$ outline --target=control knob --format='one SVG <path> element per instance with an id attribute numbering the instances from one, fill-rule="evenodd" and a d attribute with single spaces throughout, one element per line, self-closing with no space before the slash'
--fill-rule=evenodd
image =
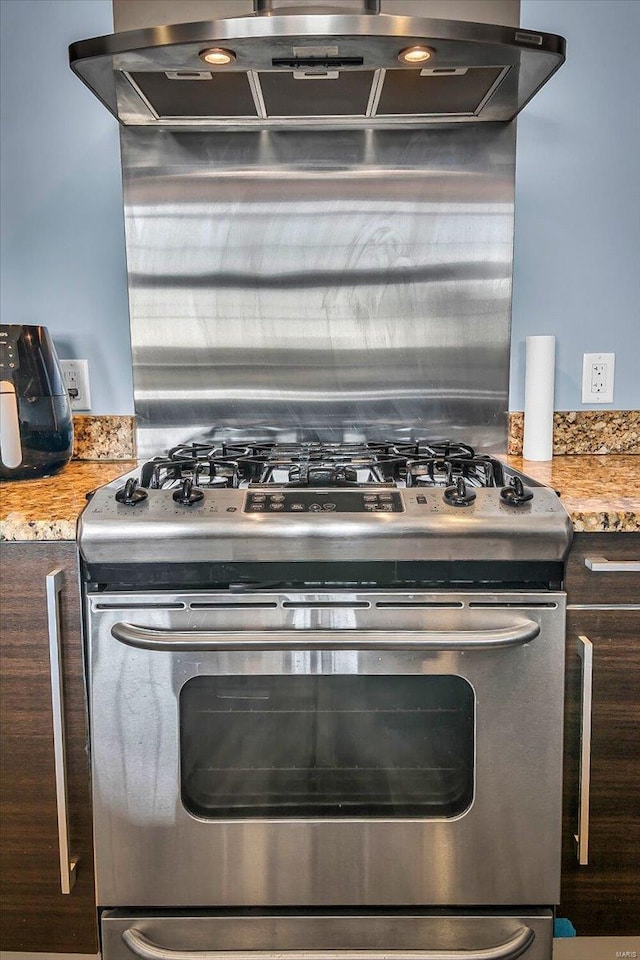
<path id="1" fill-rule="evenodd" d="M 518 507 L 530 501 L 533 497 L 533 493 L 531 489 L 524 486 L 521 479 L 517 476 L 512 478 L 510 485 L 502 488 L 500 494 L 501 501 L 508 505 Z"/>
<path id="2" fill-rule="evenodd" d="M 146 490 L 138 486 L 136 478 L 131 477 L 126 482 L 125 486 L 117 491 L 114 498 L 119 502 L 126 505 L 135 505 L 142 502 L 147 499 L 148 495 Z"/>
<path id="3" fill-rule="evenodd" d="M 176 489 L 172 495 L 175 502 L 186 506 L 191 506 L 203 499 L 204 495 L 203 491 L 197 488 L 193 489 L 193 483 L 191 479 L 184 479 L 180 488 Z"/>
<path id="4" fill-rule="evenodd" d="M 447 504 L 458 507 L 462 507 L 470 505 L 476 498 L 476 493 L 472 490 L 468 490 L 464 478 L 459 477 L 454 485 L 447 487 L 444 492 L 444 500 Z"/>

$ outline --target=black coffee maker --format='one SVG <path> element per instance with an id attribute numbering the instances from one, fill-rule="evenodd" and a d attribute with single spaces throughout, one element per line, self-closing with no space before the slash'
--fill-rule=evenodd
<path id="1" fill-rule="evenodd" d="M 65 387 L 57 355 L 47 329 L 41 325 L 0 325 L 0 479 L 20 479 L 33 478 L 53 473 L 62 468 L 70 459 L 73 447 L 73 427 L 69 396 Z"/>

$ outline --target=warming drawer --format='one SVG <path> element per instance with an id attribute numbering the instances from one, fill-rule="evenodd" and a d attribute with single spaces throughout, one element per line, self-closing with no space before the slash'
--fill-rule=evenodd
<path id="1" fill-rule="evenodd" d="M 154 916 L 113 910 L 102 915 L 103 960 L 139 960 L 144 957 L 160 960 L 238 960 L 323 960 L 459 960 L 547 960 L 551 957 L 553 922 L 551 910 L 493 912 L 481 910 L 468 913 L 445 911 L 402 912 L 397 911 L 320 914 L 312 912 L 285 913 L 181 911 Z"/>

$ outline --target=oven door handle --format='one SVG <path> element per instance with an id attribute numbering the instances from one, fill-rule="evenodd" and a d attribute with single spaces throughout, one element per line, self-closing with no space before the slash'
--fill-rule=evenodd
<path id="1" fill-rule="evenodd" d="M 432 631 L 426 630 L 398 631 L 389 632 L 376 630 L 272 630 L 263 632 L 178 630 L 152 628 L 118 621 L 111 628 L 112 637 L 127 645 L 145 650 L 190 651 L 265 651 L 322 650 L 383 650 L 432 651 L 483 650 L 508 648 L 528 643 L 540 634 L 540 625 L 534 621 L 522 617 L 506 626 L 473 630 Z"/>
<path id="2" fill-rule="evenodd" d="M 143 960 L 229 960 L 231 956 L 235 960 L 516 960 L 528 950 L 535 938 L 534 931 L 527 926 L 520 926 L 508 941 L 488 948 L 455 950 L 363 950 L 359 949 L 317 950 L 232 950 L 184 950 L 167 949 L 155 944 L 136 928 L 129 928 L 122 933 L 122 939 L 132 953 Z"/>

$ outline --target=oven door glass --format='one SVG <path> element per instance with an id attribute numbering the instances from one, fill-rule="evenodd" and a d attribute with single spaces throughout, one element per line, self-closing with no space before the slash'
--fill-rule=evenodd
<path id="1" fill-rule="evenodd" d="M 180 694 L 180 759 L 182 803 L 196 817 L 211 819 L 230 818 L 388 817 L 453 818 L 463 813 L 473 801 L 475 700 L 471 684 L 458 675 L 399 676 L 267 676 L 198 676 L 185 683 Z"/>

